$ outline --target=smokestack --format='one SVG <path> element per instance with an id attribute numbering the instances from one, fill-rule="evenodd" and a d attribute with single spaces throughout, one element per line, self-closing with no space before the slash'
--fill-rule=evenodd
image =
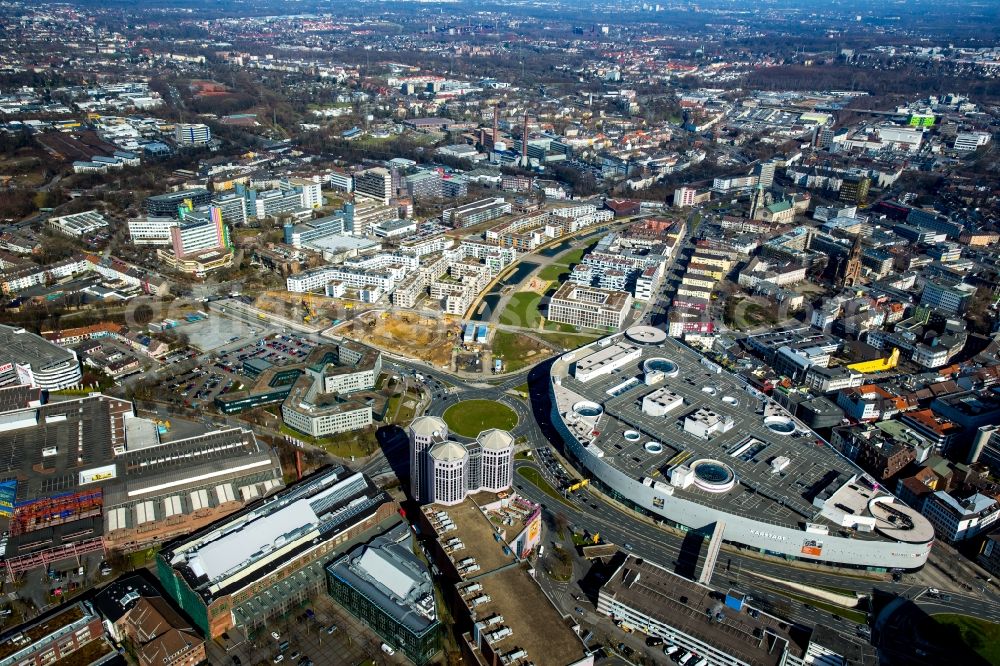
<path id="1" fill-rule="evenodd" d="M 522 166 L 528 166 L 528 150 L 527 146 L 528 136 L 528 115 L 526 110 L 523 119 L 522 142 Z"/>

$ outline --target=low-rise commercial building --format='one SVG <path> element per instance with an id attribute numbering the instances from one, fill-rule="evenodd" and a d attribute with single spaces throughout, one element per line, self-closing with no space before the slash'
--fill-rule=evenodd
<path id="1" fill-rule="evenodd" d="M 192 209 L 211 203 L 213 195 L 209 190 L 202 188 L 192 188 L 148 197 L 144 204 L 146 214 L 151 217 L 180 217 L 179 209 L 182 205 Z"/>
<path id="2" fill-rule="evenodd" d="M 178 123 L 175 127 L 175 140 L 179 146 L 200 146 L 208 144 L 211 140 L 211 128 L 204 124 L 200 123 Z"/>
<path id="3" fill-rule="evenodd" d="M 597 610 L 628 630 L 636 630 L 668 641 L 685 653 L 696 655 L 688 661 L 718 666 L 783 666 L 795 664 L 828 663 L 874 664 L 878 662 L 874 648 L 845 634 L 791 624 L 746 605 L 745 596 L 735 591 L 724 594 L 674 574 L 646 560 L 628 556 L 601 587 L 598 596 Z"/>
<path id="4" fill-rule="evenodd" d="M 497 218 L 512 212 L 512 205 L 501 197 L 480 200 L 454 208 L 445 209 L 442 214 L 443 223 L 450 224 L 455 228 L 462 228 L 477 225 Z"/>
<path id="5" fill-rule="evenodd" d="M 0 666 L 45 666 L 56 663 L 102 664 L 117 658 L 117 652 L 105 637 L 104 626 L 90 603 L 80 601 L 39 616 L 6 635 L 5 639 L 0 642 Z"/>
<path id="6" fill-rule="evenodd" d="M 108 220 L 98 210 L 93 210 L 62 216 L 49 218 L 47 222 L 48 226 L 57 232 L 71 237 L 78 238 L 88 236 L 100 230 L 108 227 Z"/>
<path id="7" fill-rule="evenodd" d="M 972 538 L 991 529 L 1000 517 L 1000 503 L 996 499 L 977 492 L 960 499 L 944 491 L 936 491 L 925 499 L 921 512 L 931 522 L 938 537 L 950 543 L 955 543 Z"/>
<path id="8" fill-rule="evenodd" d="M 157 574 L 166 591 L 206 635 L 215 639 L 236 625 L 259 630 L 272 618 L 288 611 L 326 588 L 325 563 L 354 546 L 357 539 L 374 534 L 398 519 L 399 506 L 364 474 L 352 472 L 341 466 L 320 471 L 269 499 L 164 545 L 157 557 Z"/>
<path id="9" fill-rule="evenodd" d="M 436 608 L 434 584 L 426 565 L 414 555 L 412 534 L 406 523 L 401 523 L 385 534 L 377 537 L 367 544 L 358 546 L 326 566 L 328 590 L 333 598 L 395 649 L 401 651 L 417 666 L 429 663 L 440 650 L 443 630 Z"/>

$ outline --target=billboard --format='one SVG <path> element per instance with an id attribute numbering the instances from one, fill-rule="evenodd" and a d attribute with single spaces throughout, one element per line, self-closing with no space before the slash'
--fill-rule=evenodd
<path id="1" fill-rule="evenodd" d="M 804 541 L 800 551 L 803 554 L 818 557 L 822 555 L 823 542 L 816 540 L 810 539 Z"/>
<path id="2" fill-rule="evenodd" d="M 0 483 L 0 517 L 12 517 L 13 515 L 17 484 L 16 480 L 7 480 Z"/>
<path id="3" fill-rule="evenodd" d="M 33 378 L 33 374 L 30 365 L 24 364 L 17 364 L 16 368 L 18 380 L 21 384 L 28 385 L 34 387 L 35 385 Z"/>
<path id="4" fill-rule="evenodd" d="M 117 469 L 115 464 L 111 464 L 79 472 L 79 486 L 115 478 L 117 474 Z"/>
<path id="5" fill-rule="evenodd" d="M 537 511 L 529 520 L 519 539 L 518 557 L 523 558 L 537 547 L 540 542 L 541 530 L 541 512 Z"/>

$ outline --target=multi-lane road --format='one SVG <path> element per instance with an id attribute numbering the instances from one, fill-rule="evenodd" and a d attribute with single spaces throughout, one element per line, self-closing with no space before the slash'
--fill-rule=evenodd
<path id="1" fill-rule="evenodd" d="M 775 581 L 787 581 L 820 589 L 832 588 L 868 597 L 879 593 L 911 599 L 926 613 L 958 612 L 1000 622 L 1000 598 L 990 586 L 972 593 L 950 592 L 947 600 L 928 597 L 925 593 L 928 587 L 909 574 L 896 581 L 830 569 L 793 565 L 726 549 L 719 556 L 711 583 L 720 590 L 735 586 L 775 609 L 780 609 L 792 620 L 808 624 L 825 623 L 850 631 L 853 623 L 838 615 L 790 599 L 782 593 L 803 597 L 803 592 L 785 588 Z M 707 543 L 681 534 L 638 515 L 591 490 L 579 491 L 562 502 L 557 501 L 533 484 L 517 475 L 518 492 L 543 506 L 552 514 L 563 514 L 568 522 L 578 529 L 600 534 L 603 540 L 622 546 L 627 543 L 635 554 L 689 577 L 695 577 L 701 572 Z M 433 396 L 426 413 L 439 415 L 456 402 L 472 399 L 496 399 L 513 408 L 520 420 L 513 434 L 525 438 L 531 447 L 561 451 L 561 443 L 550 424 L 546 364 L 499 378 L 488 377 L 475 381 L 464 381 L 416 362 L 392 357 L 386 364 L 394 373 L 423 375 Z M 533 460 L 517 460 L 516 468 L 533 467 L 556 486 L 558 481 L 545 466 L 538 464 L 537 454 Z M 388 464 L 380 456 L 364 468 L 369 472 L 388 472 Z M 511 394 L 509 390 L 526 384 L 530 386 L 528 403 Z M 865 600 L 858 609 L 868 610 Z"/>
<path id="2" fill-rule="evenodd" d="M 851 632 L 853 622 L 795 599 L 803 592 L 784 588 L 777 580 L 820 588 L 834 588 L 870 597 L 880 595 L 908 600 L 926 614 L 950 612 L 972 615 L 992 621 L 1000 621 L 1000 598 L 993 587 L 985 585 L 975 595 L 950 591 L 946 598 L 926 596 L 927 584 L 910 575 L 899 581 L 885 580 L 834 570 L 797 566 L 726 549 L 719 556 L 711 583 L 720 590 L 735 587 L 752 595 L 758 603 L 805 625 L 827 624 Z M 547 362 L 508 375 L 466 379 L 399 356 L 383 353 L 385 370 L 413 378 L 420 374 L 427 394 L 426 413 L 439 415 L 456 402 L 472 399 L 498 399 L 515 411 L 520 421 L 514 430 L 515 437 L 524 437 L 531 448 L 562 451 L 562 442 L 551 425 L 547 382 Z M 679 533 L 640 516 L 589 489 L 559 502 L 520 476 L 516 477 L 519 493 L 543 505 L 551 514 L 561 514 L 577 529 L 600 534 L 605 541 L 628 547 L 637 555 L 694 579 L 701 572 L 706 548 L 700 539 Z M 405 440 L 399 433 L 384 442 L 382 451 L 359 467 L 373 477 L 398 472 L 406 459 Z M 517 469 L 531 466 L 555 483 L 550 470 L 537 464 L 537 456 L 531 461 L 518 460 Z M 530 399 L 524 402 L 510 391 L 528 383 Z M 319 342 L 325 339 L 321 334 L 305 336 Z"/>

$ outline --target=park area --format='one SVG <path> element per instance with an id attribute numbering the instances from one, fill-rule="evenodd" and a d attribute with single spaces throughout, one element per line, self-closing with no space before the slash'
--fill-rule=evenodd
<path id="1" fill-rule="evenodd" d="M 527 291 L 514 294 L 500 316 L 500 324 L 529 328 L 538 328 L 541 317 L 539 307 L 542 297 L 539 293 Z"/>
<path id="2" fill-rule="evenodd" d="M 497 331 L 492 342 L 492 356 L 494 360 L 499 359 L 503 361 L 505 372 L 515 372 L 523 368 L 538 362 L 552 354 L 552 350 L 541 342 L 521 333 L 513 333 L 505 331 Z"/>
<path id="3" fill-rule="evenodd" d="M 443 417 L 450 431 L 456 435 L 473 438 L 478 436 L 480 432 L 490 429 L 512 430 L 517 424 L 518 418 L 515 412 L 509 407 L 499 402 L 488 400 L 465 400 L 451 406 L 444 412 Z"/>
<path id="4" fill-rule="evenodd" d="M 450 366 L 457 327 L 448 317 L 441 319 L 410 313 L 371 312 L 356 318 L 352 324 L 340 328 L 337 332 L 348 338 L 391 352 L 430 363 L 437 367 L 446 367 Z"/>
<path id="5" fill-rule="evenodd" d="M 938 614 L 931 617 L 935 623 L 934 633 L 943 638 L 947 638 L 947 643 L 954 645 L 958 643 L 963 644 L 975 652 L 989 664 L 1000 664 L 1000 625 L 961 614 Z"/>

